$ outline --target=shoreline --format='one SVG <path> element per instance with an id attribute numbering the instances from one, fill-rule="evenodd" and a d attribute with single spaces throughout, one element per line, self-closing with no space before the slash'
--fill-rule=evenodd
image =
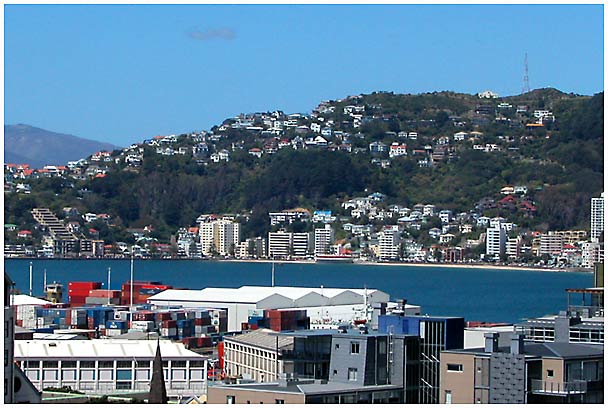
<path id="1" fill-rule="evenodd" d="M 257 259 L 155 259 L 148 259 L 136 258 L 137 261 L 191 261 L 214 262 L 247 263 L 264 263 L 291 264 L 322 264 L 376 266 L 403 267 L 413 266 L 414 267 L 431 267 L 461 269 L 480 269 L 503 270 L 511 270 L 532 271 L 561 273 L 593 273 L 593 269 L 573 268 L 548 268 L 544 267 L 499 265 L 472 263 L 431 263 L 409 262 L 386 262 L 356 261 L 351 263 L 329 262 L 318 263 L 313 260 L 283 260 Z M 131 258 L 4 258 L 4 261 L 11 260 L 28 260 L 32 261 L 36 260 L 47 261 L 93 261 L 108 260 L 127 261 Z"/>

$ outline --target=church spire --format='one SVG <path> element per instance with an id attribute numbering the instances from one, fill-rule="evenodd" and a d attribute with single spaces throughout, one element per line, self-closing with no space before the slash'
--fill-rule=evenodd
<path id="1" fill-rule="evenodd" d="M 150 384 L 150 390 L 149 394 L 148 403 L 161 404 L 167 404 L 167 396 L 164 378 L 163 369 L 162 359 L 160 351 L 160 339 L 158 339 L 157 344 L 157 348 L 155 357 L 153 361 L 152 376 Z"/>

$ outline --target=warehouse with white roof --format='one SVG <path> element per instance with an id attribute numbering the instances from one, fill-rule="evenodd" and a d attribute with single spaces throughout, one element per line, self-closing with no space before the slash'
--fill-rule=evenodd
<path id="1" fill-rule="evenodd" d="M 148 298 L 148 303 L 161 307 L 177 306 L 184 307 L 203 307 L 227 310 L 229 331 L 241 331 L 241 322 L 247 322 L 249 315 L 254 315 L 264 309 L 305 309 L 312 322 L 318 319 L 325 321 L 348 321 L 366 316 L 367 312 L 371 310 L 373 304 L 388 302 L 390 298 L 388 294 L 376 289 L 358 289 L 311 287 L 257 286 L 243 286 L 239 288 L 207 288 L 200 290 L 187 290 L 169 289 Z"/>

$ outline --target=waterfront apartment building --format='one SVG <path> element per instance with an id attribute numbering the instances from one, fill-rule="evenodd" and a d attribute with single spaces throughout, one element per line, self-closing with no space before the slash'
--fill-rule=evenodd
<path id="1" fill-rule="evenodd" d="M 547 255 L 561 255 L 563 251 L 563 238 L 561 235 L 553 234 L 551 231 L 547 234 L 542 234 L 540 237 L 540 243 L 538 251 L 538 256 Z"/>
<path id="2" fill-rule="evenodd" d="M 320 255 L 329 254 L 331 251 L 331 247 L 334 242 L 335 236 L 334 230 L 330 224 L 325 224 L 324 228 L 319 228 L 315 229 L 314 234 L 314 255 Z"/>
<path id="3" fill-rule="evenodd" d="M 209 256 L 216 253 L 222 256 L 225 256 L 234 253 L 239 242 L 240 228 L 240 224 L 226 219 L 220 220 L 205 221 L 201 222 L 199 230 L 201 246 L 203 255 Z"/>
<path id="4" fill-rule="evenodd" d="M 311 233 L 292 233 L 281 230 L 277 232 L 270 232 L 268 235 L 268 256 L 273 259 L 287 259 L 292 257 L 303 258 L 310 254 L 311 240 Z"/>
<path id="5" fill-rule="evenodd" d="M 500 256 L 504 254 L 506 249 L 506 243 L 507 239 L 506 230 L 501 223 L 497 223 L 496 225 L 486 229 L 486 254 L 491 256 L 496 257 Z"/>
<path id="6" fill-rule="evenodd" d="M 396 226 L 388 226 L 383 228 L 383 229 L 379 234 L 378 240 L 379 248 L 378 256 L 380 260 L 398 260 L 400 257 L 400 232 Z"/>
<path id="7" fill-rule="evenodd" d="M 581 265 L 584 267 L 591 268 L 597 263 L 603 263 L 604 259 L 604 254 L 603 243 L 595 242 L 584 242 L 581 244 L 582 252 L 582 260 Z"/>
<path id="8" fill-rule="evenodd" d="M 523 244 L 523 240 L 521 236 L 511 238 L 507 238 L 505 248 L 506 246 L 506 255 L 510 258 L 517 259 L 521 254 L 521 248 Z"/>
<path id="9" fill-rule="evenodd" d="M 600 197 L 591 199 L 591 230 L 590 237 L 592 242 L 599 242 L 600 237 L 604 230 L 604 193 L 602 193 Z"/>

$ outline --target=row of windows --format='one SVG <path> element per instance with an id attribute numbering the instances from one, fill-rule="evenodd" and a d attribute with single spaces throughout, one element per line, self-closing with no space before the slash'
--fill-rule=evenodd
<path id="1" fill-rule="evenodd" d="M 150 368 L 152 361 L 148 360 L 127 360 L 119 360 L 117 361 L 80 361 L 80 368 L 114 368 L 116 362 L 116 368 L 132 368 L 134 362 L 136 368 Z M 36 360 L 25 360 L 20 363 L 23 368 L 37 368 L 40 366 L 41 362 Z M 59 368 L 59 361 L 47 360 L 42 360 L 42 367 L 45 368 Z M 61 360 L 61 368 L 77 368 L 77 361 Z M 187 367 L 187 361 L 172 361 L 170 366 L 183 368 Z M 204 367 L 204 361 L 190 361 L 190 367 Z M 166 360 L 163 363 L 163 367 L 168 367 L 170 362 Z"/>
<path id="2" fill-rule="evenodd" d="M 114 371 L 108 370 L 103 370 L 98 372 L 95 370 L 79 370 L 70 369 L 66 370 L 42 370 L 42 381 L 54 380 L 58 380 L 61 374 L 61 380 L 66 381 L 75 381 L 79 379 L 81 381 L 114 381 Z M 190 373 L 190 380 L 199 380 L 203 379 L 203 370 L 197 370 L 175 369 L 170 371 L 165 369 L 164 374 L 165 380 L 187 380 L 188 372 Z M 116 370 L 116 380 L 122 381 L 129 380 L 133 380 L 133 371 L 124 369 L 122 370 Z M 135 380 L 150 380 L 151 374 L 149 369 L 136 370 L 135 375 Z M 26 374 L 31 380 L 38 381 L 41 377 L 41 371 L 37 369 L 27 369 Z"/>

